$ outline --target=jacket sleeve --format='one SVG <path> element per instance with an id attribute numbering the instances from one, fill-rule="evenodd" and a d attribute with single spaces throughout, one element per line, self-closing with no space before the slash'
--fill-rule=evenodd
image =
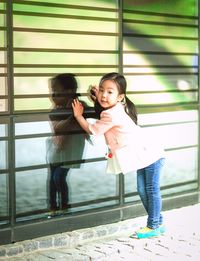
<path id="1" fill-rule="evenodd" d="M 101 135 L 105 133 L 114 126 L 111 115 L 105 111 L 103 111 L 100 116 L 100 119 L 98 120 L 93 124 L 89 124 L 89 128 L 92 133 L 92 134 L 97 135 Z"/>

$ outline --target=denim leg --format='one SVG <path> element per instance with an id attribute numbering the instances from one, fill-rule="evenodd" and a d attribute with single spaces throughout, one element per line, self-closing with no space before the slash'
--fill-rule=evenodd
<path id="1" fill-rule="evenodd" d="M 61 210 L 62 209 L 67 208 L 68 204 L 68 185 L 66 179 L 67 174 L 69 170 L 69 169 L 64 168 L 60 166 L 58 166 L 55 170 L 54 179 L 56 186 L 57 190 L 59 193 L 59 198 L 60 202 L 59 202 Z"/>
<path id="2" fill-rule="evenodd" d="M 60 187 L 61 204 L 61 209 L 66 209 L 68 206 L 69 196 L 69 192 L 67 180 L 66 180 L 68 172 L 69 172 L 69 169 L 64 169 L 64 170 L 61 175 L 60 178 L 60 184 L 59 189 Z"/>
<path id="3" fill-rule="evenodd" d="M 144 207 L 147 213 L 148 213 L 148 199 L 146 189 L 146 182 L 145 169 L 141 169 L 137 170 L 137 190 Z"/>
<path id="4" fill-rule="evenodd" d="M 58 206 L 57 205 L 57 190 L 56 185 L 54 180 L 54 176 L 56 167 L 52 164 L 50 166 L 50 172 L 49 189 L 49 194 L 50 198 L 49 199 L 50 209 L 52 210 L 56 210 Z"/>
<path id="5" fill-rule="evenodd" d="M 139 186 L 142 186 L 142 188 L 138 188 L 139 193 L 141 193 L 140 197 L 148 214 L 147 226 L 150 228 L 157 228 L 163 222 L 163 218 L 161 214 L 162 202 L 160 190 L 160 176 L 162 167 L 164 163 L 164 159 L 161 159 L 143 169 L 138 171 Z M 141 182 L 142 178 L 140 177 L 143 173 L 143 183 Z"/>

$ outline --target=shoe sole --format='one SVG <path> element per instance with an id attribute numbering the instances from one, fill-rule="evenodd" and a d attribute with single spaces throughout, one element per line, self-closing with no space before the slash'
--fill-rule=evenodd
<path id="1" fill-rule="evenodd" d="M 158 228 L 152 231 L 150 231 L 146 233 L 138 233 L 136 232 L 137 237 L 138 239 L 147 238 L 158 237 L 162 234 L 164 233 L 165 228 L 163 227 L 159 228 Z"/>
<path id="2" fill-rule="evenodd" d="M 137 238 L 140 239 L 150 238 L 154 237 L 158 237 L 162 234 L 158 233 L 154 233 L 148 234 L 150 233 L 146 234 L 137 234 Z"/>

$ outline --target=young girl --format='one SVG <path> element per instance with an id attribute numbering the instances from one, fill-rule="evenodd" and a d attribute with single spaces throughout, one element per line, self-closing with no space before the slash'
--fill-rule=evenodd
<path id="1" fill-rule="evenodd" d="M 95 94 L 98 103 L 101 107 L 100 119 L 93 124 L 88 123 L 83 116 L 83 107 L 79 101 L 75 99 L 72 105 L 74 116 L 81 126 L 87 133 L 97 135 L 104 134 L 106 142 L 109 148 L 108 159 L 107 172 L 112 172 L 116 174 L 121 173 L 126 173 L 137 169 L 137 185 L 139 194 L 145 209 L 148 215 L 147 226 L 137 231 L 136 234 L 138 238 L 147 238 L 160 235 L 164 232 L 163 222 L 161 212 L 161 204 L 162 206 L 159 182 L 160 174 L 164 161 L 163 150 L 151 139 L 153 138 L 147 139 L 142 130 L 137 124 L 137 116 L 134 104 L 126 97 L 126 81 L 123 75 L 114 72 L 104 75 L 100 81 L 99 87 Z"/>

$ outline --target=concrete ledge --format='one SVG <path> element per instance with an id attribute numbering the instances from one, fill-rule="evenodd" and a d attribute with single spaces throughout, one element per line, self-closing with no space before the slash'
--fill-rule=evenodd
<path id="1" fill-rule="evenodd" d="M 147 217 L 140 217 L 136 218 L 105 225 L 89 228 L 75 230 L 71 232 L 67 232 L 56 234 L 49 236 L 41 237 L 30 240 L 26 240 L 21 242 L 0 246 L 0 260 L 4 260 L 5 258 L 12 257 L 16 257 L 26 253 L 30 253 L 41 250 L 46 250 L 54 248 L 62 247 L 69 248 L 74 248 L 81 244 L 88 243 L 88 242 L 118 235 L 121 236 L 125 233 L 129 232 L 132 233 L 139 225 L 143 221 L 144 223 Z"/>

